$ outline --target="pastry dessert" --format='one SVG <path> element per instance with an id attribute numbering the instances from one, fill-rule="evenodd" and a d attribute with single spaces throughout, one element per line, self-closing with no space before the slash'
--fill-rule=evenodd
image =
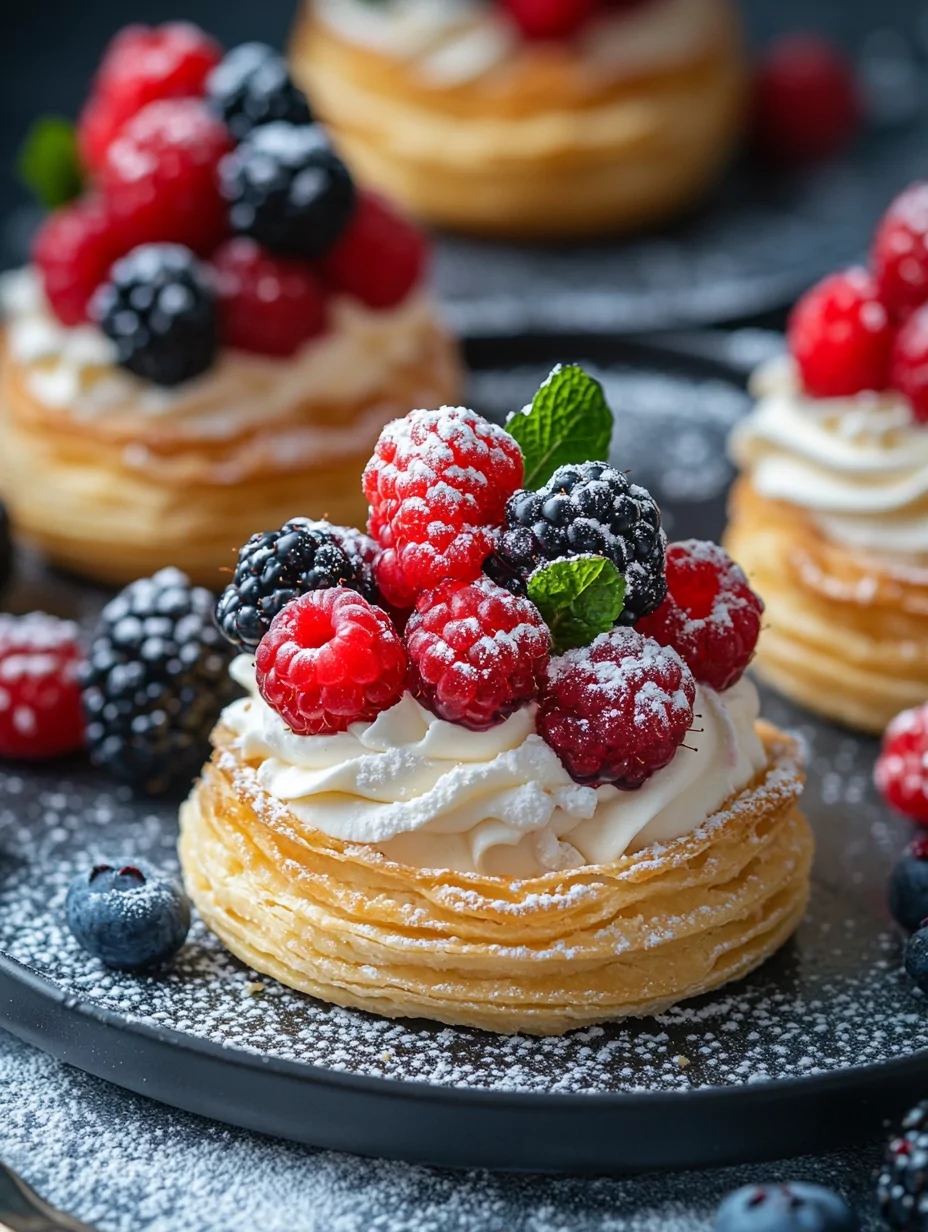
<path id="1" fill-rule="evenodd" d="M 426 288 L 427 248 L 422 236 L 376 197 L 361 194 L 272 50 L 250 43 L 225 55 L 203 33 L 183 24 L 152 30 L 133 26 L 118 36 L 104 60 L 78 131 L 89 183 L 84 197 L 52 215 L 36 238 L 33 265 L 4 279 L 4 326 L 0 348 L 0 490 L 19 532 L 56 563 L 109 582 L 122 582 L 171 564 L 212 585 L 253 525 L 280 523 L 294 507 L 352 522 L 363 516 L 357 480 L 382 425 L 410 408 L 456 398 L 460 376 L 456 349 L 440 323 Z"/>
<path id="2" fill-rule="evenodd" d="M 808 709 L 861 730 L 880 733 L 898 712 L 928 699 L 928 310 L 918 305 L 928 298 L 928 189 L 918 185 L 891 208 L 876 236 L 872 271 L 853 270 L 827 278 L 796 306 L 789 329 L 789 355 L 765 366 L 753 379 L 758 405 L 734 432 L 730 452 L 743 473 L 734 490 L 726 544 L 764 595 L 768 615 L 755 666 L 762 677 Z"/>
<path id="3" fill-rule="evenodd" d="M 745 66 L 736 18 L 730 0 L 550 0 L 543 4 L 520 0 L 306 0 L 292 45 L 292 64 L 363 181 L 385 192 L 427 222 L 471 232 L 518 239 L 578 237 L 652 223 L 694 203 L 712 183 L 735 143 L 744 111 Z"/>
<path id="4" fill-rule="evenodd" d="M 718 546 L 692 540 L 667 547 L 656 503 L 620 469 L 579 459 L 607 452 L 611 426 L 600 387 L 577 368 L 557 369 L 527 412 L 511 417 L 507 432 L 460 408 L 416 412 L 386 428 L 364 475 L 373 538 L 301 519 L 250 540 L 217 611 L 218 624 L 242 652 L 232 670 L 248 695 L 225 709 L 213 736 L 214 754 L 181 811 L 181 860 L 188 892 L 206 923 L 238 958 L 284 983 L 334 1004 L 501 1031 L 555 1034 L 586 1024 L 655 1012 L 744 975 L 774 953 L 796 929 L 807 902 L 813 838 L 798 808 L 804 773 L 797 743 L 758 719 L 758 693 L 743 675 L 759 632 L 762 605 L 731 558 Z M 331 585 L 334 553 L 342 551 L 341 584 Z M 328 563 L 317 568 L 326 535 Z"/>

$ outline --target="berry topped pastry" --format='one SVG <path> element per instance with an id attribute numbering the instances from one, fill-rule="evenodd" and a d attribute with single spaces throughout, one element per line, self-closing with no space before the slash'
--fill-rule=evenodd
<path id="1" fill-rule="evenodd" d="M 461 407 L 415 411 L 385 427 L 364 473 L 369 534 L 301 516 L 250 537 L 218 606 L 217 625 L 239 653 L 230 670 L 247 695 L 227 705 L 213 734 L 214 755 L 181 810 L 181 857 L 187 889 L 208 926 L 248 965 L 302 991 L 340 1005 L 503 1031 L 554 1034 L 585 1024 L 653 1012 L 744 975 L 780 947 L 796 929 L 808 899 L 812 838 L 798 807 L 804 773 L 797 743 L 758 719 L 758 693 L 745 676 L 761 627 L 763 604 L 729 555 L 716 544 L 690 540 L 667 545 L 658 504 L 608 456 L 613 423 L 601 386 L 578 367 L 557 368 L 528 407 L 500 427 Z"/>
<path id="2" fill-rule="evenodd" d="M 349 523 L 364 518 L 357 480 L 382 424 L 418 405 L 436 404 L 458 397 L 460 372 L 456 349 L 440 323 L 427 290 L 428 246 L 424 236 L 381 198 L 360 189 L 278 54 L 264 44 L 248 43 L 226 53 L 200 30 L 184 22 L 155 27 L 129 26 L 108 47 L 76 130 L 84 192 L 49 215 L 36 237 L 31 266 L 4 277 L 0 295 L 5 321 L 0 347 L 0 493 L 19 532 L 56 563 L 109 582 L 125 582 L 170 565 L 213 587 L 254 524 L 280 525 L 294 507 Z"/>
<path id="3" fill-rule="evenodd" d="M 759 645 L 758 671 L 786 694 L 820 714 L 863 730 L 880 733 L 898 712 L 928 700 L 928 183 L 911 186 L 890 207 L 875 232 L 869 269 L 853 268 L 832 274 L 808 292 L 795 307 L 788 327 L 788 355 L 769 363 L 753 378 L 757 407 L 734 431 L 730 451 L 743 474 L 734 494 L 727 545 L 763 590 L 768 607 L 767 627 Z"/>
<path id="4" fill-rule="evenodd" d="M 377 0 L 306 0 L 291 51 L 294 69 L 365 183 L 382 190 L 423 220 L 468 232 L 518 238 L 570 238 L 649 224 L 690 207 L 711 185 L 735 144 L 743 117 L 746 73 L 736 16 L 730 0 Z"/>

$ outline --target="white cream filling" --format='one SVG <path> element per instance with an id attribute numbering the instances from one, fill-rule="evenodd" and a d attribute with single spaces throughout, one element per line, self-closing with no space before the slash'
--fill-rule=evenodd
<path id="1" fill-rule="evenodd" d="M 263 790 L 286 805 L 302 822 L 344 841 L 372 845 L 389 858 L 414 866 L 524 877 L 568 867 L 613 862 L 625 853 L 692 832 L 763 768 L 766 754 L 754 728 L 760 704 L 755 688 L 746 678 L 722 695 L 698 687 L 694 729 L 671 763 L 634 792 L 576 785 L 553 751 L 535 731 L 535 707 L 527 706 L 487 732 L 474 732 L 438 719 L 408 695 L 371 723 L 355 723 L 343 734 L 327 737 L 295 735 L 257 693 L 252 659 L 242 656 L 233 663 L 233 674 L 249 694 L 225 709 L 221 721 L 236 735 L 236 746 L 246 760 L 259 761 L 258 781 Z"/>

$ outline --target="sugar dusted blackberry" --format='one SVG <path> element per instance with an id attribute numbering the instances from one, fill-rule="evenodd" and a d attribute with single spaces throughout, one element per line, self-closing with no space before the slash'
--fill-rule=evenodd
<path id="1" fill-rule="evenodd" d="M 276 121 L 305 125 L 311 122 L 310 110 L 305 96 L 292 81 L 284 58 L 268 45 L 260 42 L 249 42 L 232 49 L 211 73 L 207 81 L 207 94 L 213 108 L 226 125 L 234 138 L 240 141 L 258 126 Z"/>
<path id="2" fill-rule="evenodd" d="M 254 652 L 275 617 L 297 595 L 342 585 L 359 591 L 363 588 L 357 565 L 340 546 L 334 533 L 345 529 L 297 518 L 287 522 L 279 530 L 255 533 L 241 549 L 232 582 L 225 588 L 216 610 L 216 620 L 224 636 L 235 646 L 246 652 Z"/>
<path id="3" fill-rule="evenodd" d="M 308 527 L 328 535 L 345 554 L 354 568 L 358 581 L 358 590 L 370 603 L 381 604 L 381 599 L 374 575 L 374 563 L 380 552 L 378 544 L 368 535 L 356 528 L 336 525 L 324 520 L 311 521 L 306 519 Z M 303 519 L 294 519 L 299 523 Z"/>
<path id="4" fill-rule="evenodd" d="M 223 708 L 236 693 L 227 671 L 231 653 L 212 621 L 214 597 L 204 588 L 194 587 L 180 570 L 169 568 L 130 584 L 103 609 L 81 676 L 88 745 L 92 761 L 137 790 L 153 795 L 188 786 L 209 753 L 209 734 Z"/>
<path id="5" fill-rule="evenodd" d="M 631 482 L 626 474 L 601 461 L 560 467 L 539 491 L 519 490 L 509 499 L 506 510 L 506 524 L 487 570 L 495 581 L 523 594 L 528 578 L 535 570 L 561 558 L 589 554 L 601 555 L 611 560 L 626 579 L 625 606 L 619 623 L 629 625 L 660 607 L 666 594 L 665 567 L 666 536 L 662 530 L 660 508 L 646 489 Z"/>
<path id="6" fill-rule="evenodd" d="M 878 1181 L 877 1191 L 882 1217 L 895 1232 L 928 1232 L 928 1102 L 923 1102 L 911 1110 L 903 1121 L 900 1135 L 892 1140 L 887 1147 L 883 1168 Z"/>

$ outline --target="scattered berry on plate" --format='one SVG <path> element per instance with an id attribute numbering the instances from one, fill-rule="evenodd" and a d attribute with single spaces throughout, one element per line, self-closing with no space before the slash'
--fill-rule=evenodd
<path id="1" fill-rule="evenodd" d="M 720 1206 L 715 1223 L 716 1232 L 861 1232 L 859 1219 L 842 1197 L 822 1186 L 801 1182 L 748 1185 L 729 1195 Z"/>
<path id="2" fill-rule="evenodd" d="M 917 930 L 908 938 L 904 953 L 904 965 L 907 973 L 920 991 L 928 996 L 928 926 Z"/>
<path id="3" fill-rule="evenodd" d="M 0 757 L 36 760 L 55 757 L 76 751 L 84 746 L 84 728 L 78 672 L 82 657 L 76 624 L 39 612 L 21 616 L 0 613 Z"/>
<path id="4" fill-rule="evenodd" d="M 207 95 L 215 112 L 226 125 L 237 142 L 259 126 L 276 120 L 303 126 L 311 122 L 310 110 L 305 96 L 292 81 L 284 58 L 266 43 L 250 42 L 233 48 L 211 73 L 206 84 Z"/>
<path id="5" fill-rule="evenodd" d="M 211 262 L 216 274 L 216 292 L 222 339 L 226 345 L 250 352 L 287 357 L 294 354 L 308 341 L 324 332 L 327 324 L 327 299 L 324 286 L 309 263 L 272 254 L 248 237 L 236 237 L 222 245 L 213 255 Z"/>
<path id="6" fill-rule="evenodd" d="M 611 783 L 620 788 L 634 789 L 670 762 L 692 726 L 696 686 L 690 671 L 674 649 L 662 646 L 632 629 L 616 628 L 597 637 L 591 644 L 551 659 L 540 700 L 538 730 L 576 781 L 595 785 Z"/>
<path id="7" fill-rule="evenodd" d="M 409 682 L 410 692 L 442 719 L 475 730 L 484 730 L 504 720 L 516 710 L 539 695 L 549 657 L 551 634 L 536 607 L 528 600 L 510 593 L 484 576 L 472 582 L 447 582 L 421 596 L 406 625 L 405 638 L 410 665 Z"/>
<path id="8" fill-rule="evenodd" d="M 94 80 L 90 96 L 79 121 L 78 140 L 82 163 L 89 172 L 96 173 L 101 169 L 109 146 L 125 123 L 149 103 L 164 98 L 201 96 L 204 91 L 207 77 L 220 60 L 222 52 L 218 44 L 196 26 L 186 22 L 173 22 L 154 28 L 130 24 L 110 42 Z"/>
<path id="9" fill-rule="evenodd" d="M 334 528 L 325 523 L 313 523 L 303 519 L 293 519 L 278 530 L 253 534 L 241 549 L 232 582 L 226 587 L 218 603 L 216 617 L 220 629 L 231 644 L 249 653 L 255 650 L 279 612 L 299 595 L 310 591 L 336 587 L 360 589 L 361 581 L 357 564 L 342 547 Z"/>
<path id="10" fill-rule="evenodd" d="M 626 580 L 625 605 L 619 621 L 628 625 L 658 608 L 666 596 L 665 565 L 666 538 L 662 530 L 660 508 L 646 489 L 631 482 L 626 474 L 601 461 L 560 467 L 539 491 L 520 490 L 506 504 L 505 525 L 487 571 L 501 584 L 523 590 L 533 571 L 560 558 L 585 554 L 601 555 L 612 561 Z"/>
<path id="11" fill-rule="evenodd" d="M 214 293 L 210 276 L 191 251 L 177 244 L 142 245 L 115 263 L 107 280 L 98 288 L 91 305 L 91 313 L 105 334 L 116 344 L 118 364 L 139 376 L 158 385 L 172 386 L 199 375 L 213 364 L 218 345 L 218 329 Z"/>
<path id="12" fill-rule="evenodd" d="M 231 652 L 213 621 L 214 597 L 204 588 L 192 586 L 186 576 L 177 569 L 169 568 L 130 584 L 103 609 L 81 676 L 88 742 L 92 761 L 135 789 L 152 795 L 188 786 L 209 754 L 209 735 L 221 711 L 236 693 L 227 673 Z"/>
<path id="13" fill-rule="evenodd" d="M 364 492 L 371 506 L 370 529 L 382 548 L 396 552 L 389 569 L 395 571 L 395 585 L 390 585 L 389 570 L 377 566 L 377 580 L 387 600 L 394 604 L 402 583 L 411 592 L 427 590 L 446 580 L 471 581 L 477 577 L 494 545 L 497 528 L 502 525 L 507 499 L 520 484 L 523 476 L 522 453 L 517 443 L 507 432 L 468 409 L 444 407 L 436 411 L 417 410 L 385 427 L 363 475 Z"/>
<path id="14" fill-rule="evenodd" d="M 87 873 L 80 874 L 72 881 L 66 897 L 65 910 L 69 929 L 81 947 L 108 966 L 123 970 L 134 970 L 166 961 L 184 945 L 190 927 L 190 904 L 180 885 L 172 878 L 166 878 L 145 862 L 111 864 L 99 864 Z"/>
<path id="15" fill-rule="evenodd" d="M 600 6 L 600 0 L 502 0 L 504 9 L 516 24 L 527 39 L 561 40 L 572 37 L 586 24 Z"/>
<path id="16" fill-rule="evenodd" d="M 764 604 L 751 588 L 744 574 L 722 547 L 707 541 L 687 540 L 669 545 L 666 558 L 667 598 L 658 609 L 638 623 L 638 631 L 662 644 L 674 647 L 689 667 L 696 681 L 720 692 L 732 686 L 740 679 L 752 658 L 760 632 Z"/>
<path id="17" fill-rule="evenodd" d="M 890 1228 L 898 1232 L 924 1232 L 928 1225 L 928 1103 L 921 1103 L 912 1109 L 903 1120 L 900 1134 L 892 1139 L 888 1145 L 877 1185 L 877 1193 L 881 1215 Z"/>
<path id="18" fill-rule="evenodd" d="M 227 209 L 220 190 L 219 163 L 233 146 L 228 131 L 200 98 L 163 99 L 149 104 L 128 121 L 107 151 L 100 175 L 100 187 L 128 247 L 157 242 L 184 244 L 201 255 L 209 255 L 228 232 Z"/>
<path id="19" fill-rule="evenodd" d="M 221 164 L 221 177 L 233 230 L 252 237 L 272 251 L 312 260 L 324 256 L 344 233 L 355 213 L 356 193 L 350 173 L 331 145 L 328 135 L 319 124 L 301 125 L 273 122 L 254 129 Z"/>
<path id="20" fill-rule="evenodd" d="M 360 196 L 355 214 L 344 233 L 320 264 L 322 277 L 335 290 L 352 296 L 374 309 L 384 310 L 401 302 L 424 278 L 429 256 L 429 245 L 423 233 L 400 215 L 387 203 L 373 194 L 365 193 Z"/>
<path id="21" fill-rule="evenodd" d="M 862 109 L 853 69 L 841 52 L 824 38 L 807 34 L 782 36 L 767 52 L 758 68 L 755 84 L 754 139 L 758 152 L 775 162 L 800 163 L 823 160 L 838 154 L 851 140 L 861 120 Z"/>
<path id="22" fill-rule="evenodd" d="M 875 782 L 885 801 L 900 813 L 923 825 L 928 825 L 928 703 L 920 707 L 901 712 L 889 725 L 884 736 L 882 748 L 875 767 Z"/>
<path id="23" fill-rule="evenodd" d="M 928 303 L 912 312 L 897 332 L 892 352 L 890 375 L 890 384 L 908 399 L 915 419 L 920 423 L 928 423 Z"/>
<path id="24" fill-rule="evenodd" d="M 920 838 L 914 840 L 895 866 L 889 880 L 888 901 L 890 910 L 895 920 L 909 932 L 917 932 L 928 919 L 928 839 Z"/>
<path id="25" fill-rule="evenodd" d="M 32 257 L 40 275 L 46 297 L 54 313 L 65 326 L 76 326 L 88 321 L 88 305 L 95 291 L 106 279 L 111 265 L 124 250 L 109 209 L 99 197 L 87 197 L 51 213 L 39 229 L 33 242 Z"/>
<path id="26" fill-rule="evenodd" d="M 9 515 L 5 506 L 0 502 L 0 595 L 6 588 L 12 579 L 14 559 L 14 549 L 11 532 Z"/>
<path id="27" fill-rule="evenodd" d="M 876 229 L 871 250 L 871 264 L 880 297 L 896 320 L 902 320 L 928 300 L 928 182 L 918 182 L 907 188 L 890 205 Z"/>
<path id="28" fill-rule="evenodd" d="M 894 331 L 872 275 L 862 268 L 855 267 L 826 277 L 799 300 L 791 313 L 788 328 L 788 346 L 798 365 L 805 390 L 813 397 L 822 398 L 851 396 L 866 390 L 882 390 L 887 388 Z"/>
<path id="29" fill-rule="evenodd" d="M 399 701 L 403 693 L 407 668 L 406 652 L 387 614 L 353 590 L 339 587 L 307 592 L 292 600 L 274 619 L 256 651 L 256 678 L 260 694 L 296 735 L 322 735 L 345 731 L 354 722 L 370 720 Z"/>

